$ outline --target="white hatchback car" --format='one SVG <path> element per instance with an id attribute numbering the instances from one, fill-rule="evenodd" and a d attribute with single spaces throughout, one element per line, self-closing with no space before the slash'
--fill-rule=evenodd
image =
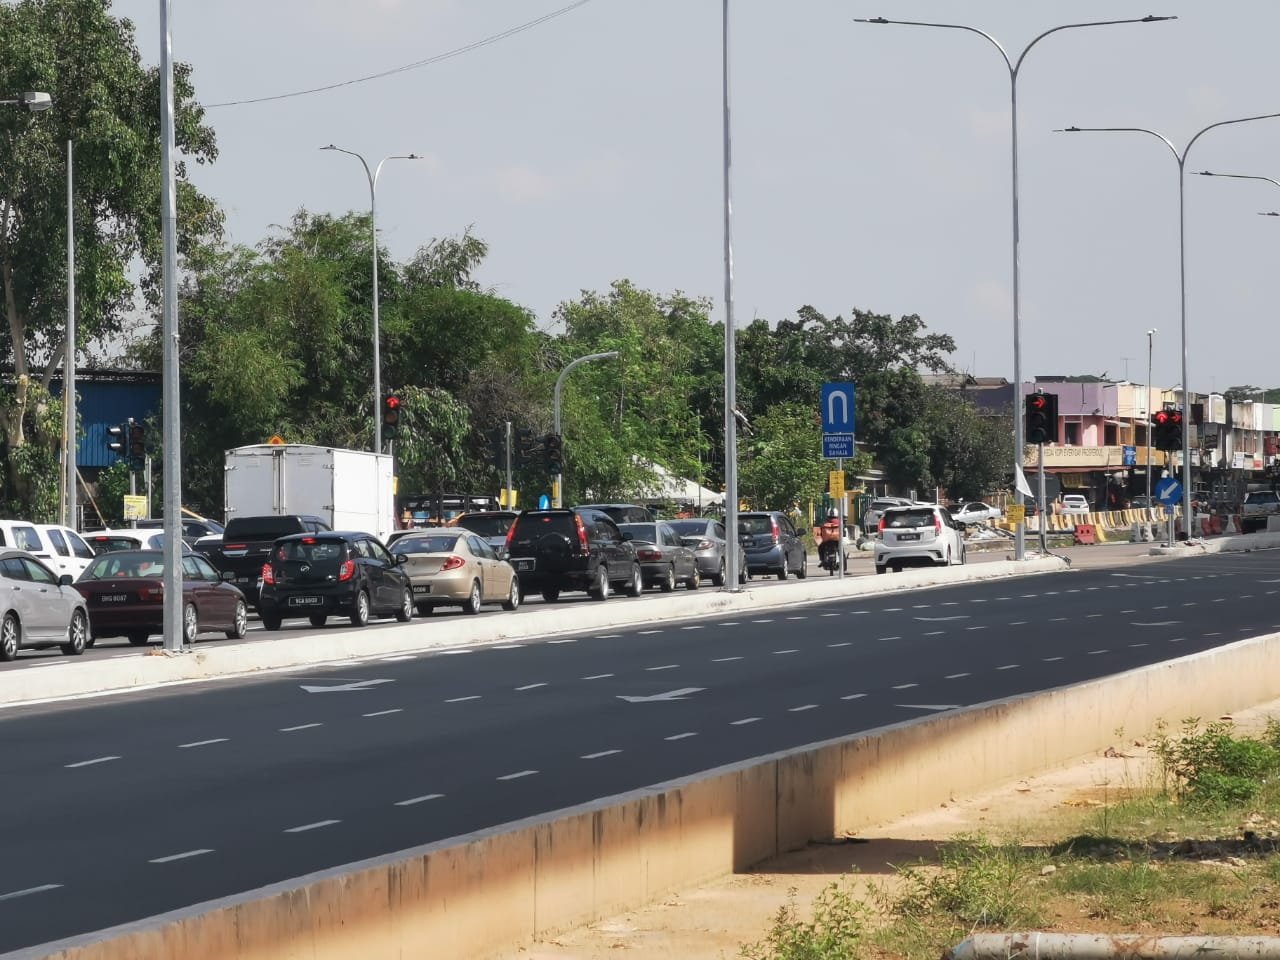
<path id="1" fill-rule="evenodd" d="M 876 572 L 883 575 L 890 569 L 899 573 L 904 566 L 948 566 L 967 562 L 962 530 L 945 508 L 934 504 L 914 504 L 910 506 L 892 507 L 884 510 L 879 522 L 879 538 L 876 542 L 874 555 Z"/>

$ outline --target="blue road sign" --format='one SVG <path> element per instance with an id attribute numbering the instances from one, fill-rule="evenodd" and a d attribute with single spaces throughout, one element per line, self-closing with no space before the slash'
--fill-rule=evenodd
<path id="1" fill-rule="evenodd" d="M 855 433 L 855 386 L 852 382 L 840 383 L 823 383 L 821 390 L 822 433 L 827 434 L 842 434 L 851 435 Z"/>
<path id="2" fill-rule="evenodd" d="M 1154 492 L 1157 499 L 1165 505 L 1172 505 L 1178 503 L 1182 497 L 1182 487 L 1178 480 L 1170 476 L 1159 480 L 1155 485 Z"/>
<path id="3" fill-rule="evenodd" d="M 827 459 L 850 459 L 854 457 L 855 450 L 854 443 L 854 435 L 850 433 L 824 433 L 822 438 L 823 442 L 823 457 Z"/>
<path id="4" fill-rule="evenodd" d="M 539 497 L 538 504 L 538 509 L 543 510 L 549 509 L 551 504 L 550 497 L 544 494 Z"/>
<path id="5" fill-rule="evenodd" d="M 1128 445 L 1123 446 L 1123 466 L 1136 466 L 1137 462 L 1137 450 L 1136 446 Z"/>

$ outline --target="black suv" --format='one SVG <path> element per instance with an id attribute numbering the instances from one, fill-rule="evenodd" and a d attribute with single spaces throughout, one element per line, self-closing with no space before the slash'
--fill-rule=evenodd
<path id="1" fill-rule="evenodd" d="M 402 623 L 411 619 L 414 607 L 410 578 L 379 540 L 367 533 L 326 531 L 285 536 L 276 540 L 263 567 L 258 609 L 265 630 L 278 630 L 285 618 L 308 617 L 313 626 L 323 626 L 330 614 L 348 615 L 354 626 L 365 626 L 372 616 L 393 616 Z"/>
<path id="2" fill-rule="evenodd" d="M 554 602 L 564 590 L 585 590 L 596 600 L 606 600 L 615 585 L 631 596 L 640 596 L 643 590 L 642 572 L 632 543 L 624 539 L 616 524 L 608 515 L 597 509 L 579 507 L 574 508 L 522 511 L 512 525 L 507 537 L 507 560 L 516 570 L 523 593 L 540 592 L 545 601 Z"/>

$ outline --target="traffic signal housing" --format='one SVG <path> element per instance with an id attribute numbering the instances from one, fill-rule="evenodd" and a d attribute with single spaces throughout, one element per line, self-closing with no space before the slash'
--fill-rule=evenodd
<path id="1" fill-rule="evenodd" d="M 563 474 L 562 437 L 558 434 L 551 433 L 546 435 L 542 441 L 545 458 L 546 467 L 549 474 L 557 476 Z"/>
<path id="2" fill-rule="evenodd" d="M 514 429 L 513 467 L 520 470 L 530 465 L 541 444 L 541 440 L 534 437 L 530 428 L 520 427 Z"/>
<path id="3" fill-rule="evenodd" d="M 1025 396 L 1026 442 L 1030 444 L 1054 443 L 1057 439 L 1057 395 L 1038 391 Z"/>
<path id="4" fill-rule="evenodd" d="M 1177 409 L 1164 409 L 1155 412 L 1151 418 L 1152 446 L 1158 450 L 1167 452 L 1181 450 L 1182 446 L 1183 423 L 1184 411 Z"/>
<path id="5" fill-rule="evenodd" d="M 144 470 L 147 451 L 146 438 L 146 431 L 144 425 L 134 420 L 130 420 L 128 424 L 128 453 L 131 470 Z"/>
<path id="6" fill-rule="evenodd" d="M 381 432 L 383 441 L 392 441 L 396 439 L 399 432 L 401 399 L 393 392 L 387 394 L 382 400 L 382 419 Z"/>
<path id="7" fill-rule="evenodd" d="M 132 423 L 132 418 L 125 423 L 114 425 L 107 428 L 108 440 L 107 446 L 109 450 L 122 460 L 128 457 L 129 428 Z"/>
<path id="8" fill-rule="evenodd" d="M 491 462 L 500 470 L 505 469 L 506 455 L 506 427 L 495 427 L 487 432 L 487 446 Z"/>

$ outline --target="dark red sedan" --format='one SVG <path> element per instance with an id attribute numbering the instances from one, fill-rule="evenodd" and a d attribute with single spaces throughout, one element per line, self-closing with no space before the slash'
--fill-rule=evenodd
<path id="1" fill-rule="evenodd" d="M 133 645 L 146 645 L 151 635 L 163 632 L 164 556 L 161 550 L 128 550 L 100 554 L 74 584 L 77 590 L 85 597 L 93 640 L 124 635 Z M 232 584 L 223 581 L 218 573 L 203 556 L 189 552 L 182 559 L 184 605 L 182 615 L 182 636 L 184 644 L 193 644 L 200 633 L 218 631 L 231 639 L 243 639 L 247 630 L 247 607 L 242 592 Z"/>

